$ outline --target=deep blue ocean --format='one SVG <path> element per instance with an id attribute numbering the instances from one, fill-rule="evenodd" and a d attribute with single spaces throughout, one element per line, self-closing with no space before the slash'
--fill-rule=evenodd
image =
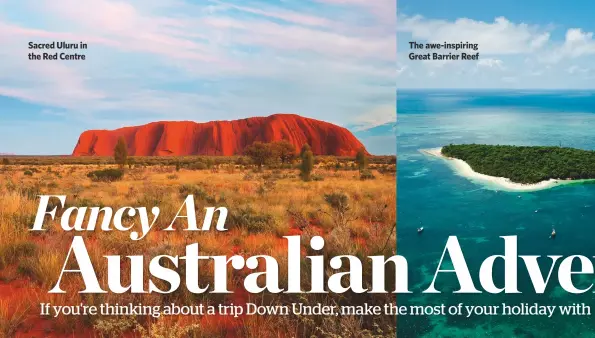
<path id="1" fill-rule="evenodd" d="M 595 91 L 411 91 L 397 92 L 398 222 L 397 251 L 408 260 L 410 294 L 396 296 L 399 305 L 454 305 L 461 303 L 472 305 L 516 305 L 523 303 L 546 305 L 569 305 L 582 302 L 592 306 L 592 316 L 564 316 L 557 314 L 550 318 L 537 316 L 473 316 L 469 318 L 453 316 L 399 316 L 398 321 L 398 336 L 402 338 L 417 337 L 595 337 L 595 298 L 593 290 L 577 295 L 567 293 L 558 285 L 557 264 L 544 294 L 535 294 L 521 259 L 518 267 L 519 289 L 523 294 L 452 294 L 460 287 L 453 273 L 441 274 L 435 285 L 442 294 L 422 294 L 432 281 L 448 236 L 457 236 L 477 289 L 483 290 L 479 281 L 479 266 L 487 256 L 504 253 L 504 241 L 499 236 L 517 235 L 519 255 L 583 255 L 592 258 L 595 254 L 595 184 L 574 184 L 533 192 L 508 192 L 480 185 L 456 174 L 443 160 L 422 154 L 419 150 L 453 144 L 471 143 L 527 145 L 552 145 L 595 150 Z M 577 287 L 585 288 L 595 282 L 595 275 L 575 275 L 572 279 Z M 496 264 L 494 275 L 497 286 L 503 286 L 503 264 Z M 552 261 L 544 257 L 540 262 L 546 278 Z M 549 238 L 553 227 L 558 234 L 555 240 Z M 421 235 L 415 230 L 422 225 L 425 230 Z"/>

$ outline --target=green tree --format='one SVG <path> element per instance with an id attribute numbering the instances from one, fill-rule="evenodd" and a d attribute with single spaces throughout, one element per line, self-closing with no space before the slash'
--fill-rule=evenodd
<path id="1" fill-rule="evenodd" d="M 120 137 L 114 149 L 114 156 L 115 162 L 119 165 L 120 169 L 123 169 L 127 162 L 128 158 L 128 154 L 127 145 L 125 140 L 124 137 Z"/>
<path id="2" fill-rule="evenodd" d="M 355 159 L 356 162 L 359 170 L 362 171 L 367 168 L 368 161 L 365 150 L 363 147 L 357 151 Z"/>
<path id="3" fill-rule="evenodd" d="M 282 164 L 290 163 L 294 159 L 296 155 L 295 146 L 286 140 L 281 140 L 273 143 L 275 154 L 280 160 Z"/>
<path id="4" fill-rule="evenodd" d="M 311 174 L 313 169 L 314 163 L 314 156 L 309 145 L 308 144 L 304 144 L 301 150 L 300 155 L 301 159 L 300 170 L 300 174 L 301 178 L 305 181 L 309 181 L 311 178 Z"/>
<path id="5" fill-rule="evenodd" d="M 263 143 L 259 141 L 256 141 L 249 146 L 245 148 L 244 154 L 250 157 L 253 162 L 258 165 L 259 169 L 261 169 L 263 165 L 271 161 L 274 155 L 273 147 L 269 144 Z"/>

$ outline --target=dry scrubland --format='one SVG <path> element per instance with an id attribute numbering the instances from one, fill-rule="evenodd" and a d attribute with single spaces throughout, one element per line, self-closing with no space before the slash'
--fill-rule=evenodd
<path id="1" fill-rule="evenodd" d="M 224 317 L 103 318 L 99 317 L 39 318 L 39 303 L 70 304 L 132 303 L 159 304 L 235 303 L 284 304 L 294 302 L 336 304 L 355 304 L 365 302 L 379 305 L 396 301 L 393 294 L 355 295 L 293 295 L 249 294 L 241 290 L 241 282 L 248 271 L 229 271 L 229 283 L 235 294 L 189 294 L 183 284 L 175 293 L 167 295 L 133 295 L 129 294 L 81 295 L 72 291 L 65 295 L 46 294 L 57 280 L 74 233 L 64 233 L 56 222 L 50 223 L 50 230 L 42 233 L 26 231 L 33 223 L 38 204 L 37 194 L 68 194 L 67 204 L 71 206 L 160 206 L 161 212 L 155 228 L 166 228 L 187 195 L 193 194 L 197 203 L 198 223 L 202 223 L 201 209 L 206 206 L 226 206 L 229 210 L 226 232 L 166 232 L 153 230 L 141 241 L 131 241 L 126 233 L 96 231 L 83 234 L 99 280 L 105 285 L 106 262 L 102 255 L 145 254 L 145 263 L 158 254 L 183 255 L 186 244 L 199 243 L 202 253 L 209 255 L 271 255 L 279 261 L 281 286 L 286 284 L 286 245 L 282 236 L 300 234 L 305 245 L 313 235 L 322 234 L 326 241 L 324 255 L 353 254 L 362 258 L 369 255 L 394 255 L 396 239 L 396 187 L 394 158 L 371 158 L 369 168 L 376 179 L 362 180 L 354 164 L 343 158 L 318 158 L 311 182 L 303 182 L 294 168 L 256 170 L 236 159 L 211 161 L 208 166 L 187 164 L 190 158 L 145 161 L 137 158 L 121 180 L 113 182 L 94 182 L 86 176 L 90 171 L 114 167 L 109 159 L 96 159 L 98 164 L 66 164 L 63 158 L 27 158 L 0 162 L 0 336 L 43 337 L 81 336 L 88 337 L 230 337 L 339 336 L 343 337 L 394 336 L 395 317 L 247 316 L 236 319 Z M 65 278 L 62 283 L 64 289 L 81 290 L 80 278 Z M 212 279 L 212 266 L 200 267 L 200 279 L 208 281 Z M 126 285 L 130 275 L 123 259 L 122 284 Z M 304 274 L 302 286 L 308 290 L 309 276 Z M 364 280 L 370 280 L 369 268 L 366 268 Z"/>

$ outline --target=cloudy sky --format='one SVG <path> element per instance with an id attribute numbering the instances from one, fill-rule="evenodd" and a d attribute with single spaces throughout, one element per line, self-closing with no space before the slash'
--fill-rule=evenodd
<path id="1" fill-rule="evenodd" d="M 269 115 L 274 113 L 285 112 L 321 119 L 348 127 L 362 137 L 363 142 L 375 153 L 392 153 L 395 147 L 390 140 L 395 119 L 395 0 L 129 0 L 0 0 L 0 153 L 35 154 L 70 154 L 80 133 L 87 129 L 108 129 L 160 120 L 185 120 L 204 121 Z M 88 44 L 85 61 L 28 61 L 28 42 L 44 43 L 53 41 L 84 42 Z"/>
<path id="2" fill-rule="evenodd" d="M 593 88 L 595 81 L 595 39 L 594 2 L 587 0 L 576 0 L 568 3 L 558 0 L 510 0 L 488 1 L 462 0 L 449 1 L 437 0 L 401 0 L 398 5 L 397 26 L 398 47 L 397 80 L 398 88 L 455 88 L 550 89 Z M 409 41 L 428 42 L 469 42 L 479 44 L 480 61 L 454 61 L 449 62 L 408 60 Z"/>

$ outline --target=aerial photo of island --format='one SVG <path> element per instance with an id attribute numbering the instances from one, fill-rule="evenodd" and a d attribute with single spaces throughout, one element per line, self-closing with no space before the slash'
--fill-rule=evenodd
<path id="1" fill-rule="evenodd" d="M 580 302 L 593 303 L 595 299 L 591 293 L 579 295 L 568 294 L 556 283 L 550 283 L 542 296 L 534 293 L 526 270 L 519 269 L 519 288 L 522 294 L 512 295 L 483 293 L 475 295 L 453 294 L 459 287 L 456 277 L 444 275 L 436 280 L 436 286 L 443 294 L 422 294 L 432 280 L 448 236 L 457 236 L 476 285 L 480 263 L 489 255 L 502 254 L 503 244 L 500 236 L 517 235 L 519 254 L 550 255 L 595 254 L 592 243 L 595 208 L 594 159 L 595 139 L 590 136 L 595 124 L 595 92 L 585 91 L 559 91 L 445 90 L 441 91 L 401 90 L 398 94 L 399 119 L 398 138 L 398 216 L 399 222 L 398 243 L 399 253 L 406 257 L 412 269 L 409 276 L 412 294 L 399 296 L 399 304 L 423 305 L 460 303 L 494 305 L 517 303 L 564 305 Z M 580 316 L 534 317 L 519 319 L 506 316 L 468 318 L 432 316 L 408 316 L 399 319 L 398 333 L 407 336 L 437 336 L 460 337 L 481 336 L 482 332 L 490 331 L 499 337 L 565 337 L 593 331 L 593 325 Z M 583 275 L 574 279 L 576 287 L 588 287 L 593 281 Z M 495 283 L 503 282 L 503 265 L 495 264 Z M 550 266 L 544 259 L 542 269 Z"/>
<path id="2" fill-rule="evenodd" d="M 595 306 L 595 297 L 592 290 L 578 296 L 565 292 L 553 277 L 543 294 L 536 294 L 525 268 L 517 268 L 520 294 L 454 294 L 460 287 L 454 273 L 440 274 L 435 285 L 440 294 L 421 293 L 431 284 L 449 235 L 457 237 L 475 285 L 481 289 L 478 276 L 480 264 L 490 255 L 503 255 L 503 236 L 517 236 L 518 255 L 595 255 L 593 240 L 595 233 L 595 93 L 594 86 L 595 26 L 590 14 L 594 10 L 592 2 L 574 2 L 571 6 L 558 0 L 481 2 L 469 0 L 399 0 L 397 15 L 397 63 L 398 253 L 408 260 L 411 294 L 399 295 L 398 304 L 427 306 L 444 304 L 493 305 L 511 304 L 570 305 L 577 303 Z M 402 337 L 595 337 L 595 324 L 589 316 L 441 316 L 400 316 L 397 333 Z M 479 60 L 410 60 L 409 54 L 479 52 Z M 416 46 L 456 44 L 477 46 L 477 50 L 430 50 L 411 47 L 411 41 Z M 578 288 L 587 288 L 595 281 L 587 275 L 575 275 L 572 280 Z M 494 283 L 501 287 L 504 281 L 504 266 L 499 261 L 494 268 Z M 538 262 L 543 272 L 552 265 L 546 258 Z M 446 257 L 441 269 L 453 268 Z"/>

